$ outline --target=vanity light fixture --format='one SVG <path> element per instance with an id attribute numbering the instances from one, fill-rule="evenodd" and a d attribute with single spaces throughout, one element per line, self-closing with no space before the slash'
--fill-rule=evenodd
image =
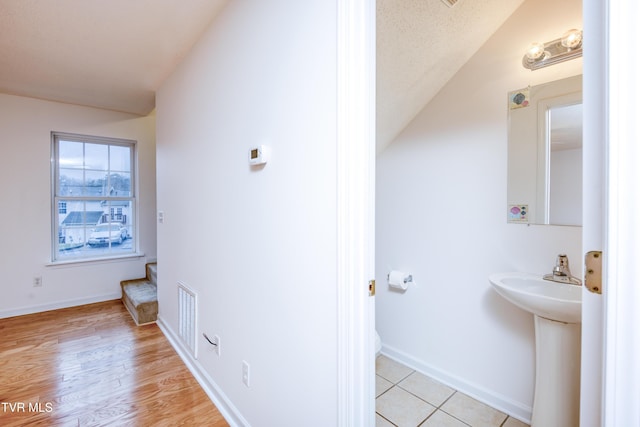
<path id="1" fill-rule="evenodd" d="M 562 62 L 582 56 L 582 30 L 571 29 L 564 33 L 561 38 L 545 43 L 536 42 L 531 44 L 524 55 L 522 62 L 524 67 L 528 69 L 533 70 Z"/>
<path id="2" fill-rule="evenodd" d="M 445 4 L 446 5 L 451 8 L 452 7 L 459 1 L 457 0 L 442 0 Z"/>

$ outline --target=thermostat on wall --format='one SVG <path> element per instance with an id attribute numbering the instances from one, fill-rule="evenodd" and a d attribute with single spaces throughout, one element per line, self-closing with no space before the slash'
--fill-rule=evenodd
<path id="1" fill-rule="evenodd" d="M 263 145 L 258 146 L 250 149 L 249 154 L 249 164 L 253 166 L 254 165 L 260 165 L 268 163 L 270 151 L 270 147 Z"/>

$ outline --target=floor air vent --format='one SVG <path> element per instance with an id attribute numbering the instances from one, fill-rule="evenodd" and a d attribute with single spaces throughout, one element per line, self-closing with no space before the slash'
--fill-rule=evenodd
<path id="1" fill-rule="evenodd" d="M 179 321 L 179 335 L 184 344 L 194 358 L 197 358 L 197 342 L 196 338 L 197 334 L 196 328 L 197 320 L 197 297 L 196 293 L 180 282 L 178 284 L 178 301 L 179 307 L 178 311 Z"/>

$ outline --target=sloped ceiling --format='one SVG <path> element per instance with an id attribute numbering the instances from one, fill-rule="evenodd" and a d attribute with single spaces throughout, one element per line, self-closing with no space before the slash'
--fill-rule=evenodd
<path id="1" fill-rule="evenodd" d="M 228 0 L 0 0 L 0 92 L 5 93 L 96 107 L 146 115 L 155 107 L 155 90 L 191 48 Z"/>
<path id="2" fill-rule="evenodd" d="M 146 115 L 155 107 L 155 91 L 190 49 L 229 0 L 0 0 L 0 92 Z M 521 4 L 523 0 L 460 0 L 451 8 L 442 0 L 377 0 L 377 147 L 379 152 L 401 131 L 514 10 Z"/>
<path id="3" fill-rule="evenodd" d="M 516 9 L 522 4 L 523 0 L 459 0 L 453 7 L 449 7 L 444 0 L 377 0 L 377 152 L 383 150 L 411 121 L 437 93 Z"/>

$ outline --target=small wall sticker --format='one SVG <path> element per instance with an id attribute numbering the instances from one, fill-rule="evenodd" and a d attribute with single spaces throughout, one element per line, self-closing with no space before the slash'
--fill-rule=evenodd
<path id="1" fill-rule="evenodd" d="M 516 205 L 508 205 L 508 222 L 515 223 L 529 223 L 528 216 L 528 211 L 529 213 L 528 205 L 522 204 Z"/>
<path id="2" fill-rule="evenodd" d="M 509 93 L 509 107 L 511 110 L 521 108 L 528 107 L 530 104 L 529 87 L 521 89 Z"/>

